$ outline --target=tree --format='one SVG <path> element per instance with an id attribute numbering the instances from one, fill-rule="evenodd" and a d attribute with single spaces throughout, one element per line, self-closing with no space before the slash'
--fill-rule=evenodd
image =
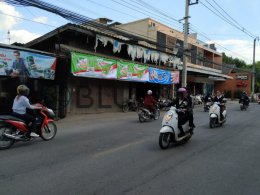
<path id="1" fill-rule="evenodd" d="M 228 56 L 223 52 L 222 54 L 223 60 L 223 64 L 232 64 L 236 65 L 237 68 L 243 68 L 241 69 L 246 68 L 247 70 L 247 66 L 246 62 L 237 58 L 230 57 Z"/>

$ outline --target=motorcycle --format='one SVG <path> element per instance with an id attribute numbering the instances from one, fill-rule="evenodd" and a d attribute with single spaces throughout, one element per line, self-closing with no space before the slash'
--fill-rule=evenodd
<path id="1" fill-rule="evenodd" d="M 138 111 L 138 110 L 140 106 L 141 104 L 142 106 L 142 100 L 139 102 L 135 100 L 130 99 L 128 100 L 127 101 L 123 103 L 122 110 L 123 112 L 134 111 Z"/>
<path id="2" fill-rule="evenodd" d="M 165 110 L 169 109 L 170 106 L 172 102 L 170 99 L 164 99 L 162 100 L 160 99 L 158 100 L 159 104 L 159 108 L 163 110 Z"/>
<path id="3" fill-rule="evenodd" d="M 243 110 L 247 110 L 247 109 L 249 105 L 249 101 L 241 99 L 239 101 L 240 106 L 240 110 L 243 111 Z"/>
<path id="4" fill-rule="evenodd" d="M 29 141 L 33 140 L 33 138 L 25 136 L 28 131 L 30 127 L 22 120 L 16 117 L 9 115 L 0 115 L 0 150 L 3 149 L 7 149 L 11 147 L 15 142 L 22 141 Z M 36 119 L 36 129 L 35 133 L 39 134 L 42 139 L 46 141 L 50 140 L 54 138 L 57 132 L 57 127 L 54 121 L 55 114 L 54 114 L 53 110 L 46 107 L 41 104 L 35 104 L 36 106 L 41 107 L 42 107 L 42 109 L 35 111 L 37 110 L 34 111 Z"/>
<path id="5" fill-rule="evenodd" d="M 178 144 L 187 142 L 192 136 L 193 134 L 193 129 L 191 129 L 190 130 L 188 118 L 187 121 L 182 126 L 185 133 L 185 135 L 181 137 L 179 137 L 180 131 L 178 127 L 178 113 L 181 112 L 181 109 L 178 109 L 174 106 L 172 106 L 169 111 L 166 112 L 163 118 L 162 122 L 162 126 L 160 130 L 159 141 L 159 145 L 161 149 L 166 149 L 169 147 L 170 143 L 176 143 Z"/>
<path id="6" fill-rule="evenodd" d="M 160 113 L 159 105 L 157 104 L 155 105 L 155 109 L 154 113 L 150 112 L 149 109 L 148 109 L 144 107 L 140 107 L 138 113 L 139 120 L 141 123 L 147 121 L 154 119 L 155 120 L 159 119 Z"/>
<path id="7" fill-rule="evenodd" d="M 211 104 L 212 106 L 212 101 L 210 97 L 209 98 L 208 97 L 206 101 L 205 99 L 204 106 L 204 111 L 207 112 L 209 111 Z"/>
<path id="8" fill-rule="evenodd" d="M 212 106 L 210 108 L 209 112 L 210 120 L 209 124 L 210 128 L 213 128 L 217 126 L 222 126 L 222 124 L 226 122 L 226 117 L 227 115 L 226 110 L 225 108 L 223 112 L 222 113 L 223 119 L 221 119 L 220 111 L 220 103 L 218 102 L 214 102 Z M 221 104 L 222 105 L 224 106 L 224 103 Z"/>

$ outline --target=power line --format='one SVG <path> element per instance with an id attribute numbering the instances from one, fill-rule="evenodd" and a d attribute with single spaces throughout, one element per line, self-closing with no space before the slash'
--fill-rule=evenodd
<path id="1" fill-rule="evenodd" d="M 61 16 L 67 19 L 76 23 L 82 24 L 86 24 L 88 25 L 104 31 L 104 30 L 109 32 L 111 33 L 115 33 L 120 34 L 120 32 L 122 33 L 122 32 L 115 29 L 98 23 L 94 21 L 92 19 L 81 15 L 53 5 L 41 1 L 31 0 L 32 1 L 26 0 L 5 0 L 8 2 L 17 3 L 15 4 L 20 5 L 19 3 L 21 3 L 21 5 L 27 6 L 32 6 L 51 12 Z M 209 61 L 206 59 L 201 60 L 201 57 L 196 54 L 195 55 L 193 54 L 194 57 L 202 62 L 206 63 L 208 62 L 213 65 L 224 67 L 223 65 L 217 64 L 213 61 Z M 166 49 L 173 49 L 166 46 L 168 45 L 161 45 L 155 42 L 152 43 L 156 46 L 159 46 Z M 132 34 L 134 34 L 133 31 Z M 141 38 L 145 36 L 140 37 Z"/>
<path id="2" fill-rule="evenodd" d="M 255 38 L 255 36 L 250 33 L 244 28 L 236 22 L 238 24 L 236 24 L 230 20 L 225 16 L 213 5 L 207 0 L 204 1 L 206 2 L 214 9 L 212 9 L 206 5 L 201 1 L 200 2 L 201 4 L 216 15 L 223 20 L 235 28 L 243 32 L 252 38 Z M 222 8 L 221 8 L 222 10 L 224 9 Z M 232 20 L 234 20 L 233 17 Z"/>

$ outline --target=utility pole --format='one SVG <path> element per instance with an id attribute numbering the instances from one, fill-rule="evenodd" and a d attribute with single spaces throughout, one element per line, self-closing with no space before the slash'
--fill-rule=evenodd
<path id="1" fill-rule="evenodd" d="M 10 38 L 11 40 L 10 34 L 10 30 L 8 30 L 7 34 L 7 38 L 9 42 L 9 46 L 10 44 Z"/>
<path id="2" fill-rule="evenodd" d="M 257 37 L 254 38 L 253 51 L 253 60 L 252 75 L 252 100 L 254 101 L 255 86 L 255 50 L 256 40 L 260 39 Z"/>
<path id="3" fill-rule="evenodd" d="M 183 61 L 182 78 L 182 87 L 186 87 L 187 83 L 187 58 L 188 46 L 188 42 L 189 26 L 189 21 L 188 23 L 189 15 L 189 6 L 194 4 L 198 4 L 198 0 L 195 0 L 195 2 L 191 2 L 191 0 L 186 0 L 185 9 L 185 14 L 184 21 L 185 19 L 184 28 L 184 36 L 183 57 Z"/>

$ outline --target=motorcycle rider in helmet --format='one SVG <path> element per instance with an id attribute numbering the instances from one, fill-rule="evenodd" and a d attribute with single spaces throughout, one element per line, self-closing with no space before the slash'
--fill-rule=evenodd
<path id="1" fill-rule="evenodd" d="M 153 98 L 152 93 L 152 91 L 150 90 L 148 90 L 146 96 L 145 94 L 144 103 L 144 107 L 146 107 L 150 112 L 154 114 L 155 110 L 155 106 L 157 103 L 157 101 Z"/>
<path id="2" fill-rule="evenodd" d="M 193 133 L 193 129 L 195 126 L 193 123 L 193 118 L 192 105 L 192 101 L 189 97 L 188 91 L 183 87 L 182 87 L 178 89 L 177 93 L 177 97 L 172 103 L 172 105 L 175 105 L 177 109 L 181 109 L 181 112 L 178 113 L 178 127 L 180 131 L 180 135 L 179 136 L 181 137 L 185 135 L 182 125 L 185 124 L 186 121 L 189 120 L 190 132 L 191 133 Z"/>
<path id="3" fill-rule="evenodd" d="M 224 101 L 224 97 L 223 96 L 219 90 L 217 90 L 216 95 L 213 99 L 213 102 L 217 102 L 220 104 L 218 104 L 220 108 L 220 117 L 222 121 L 223 119 L 223 114 L 222 114 L 225 109 Z"/>
<path id="4" fill-rule="evenodd" d="M 17 88 L 17 95 L 14 99 L 12 108 L 13 112 L 12 115 L 25 121 L 26 123 L 26 124 L 30 125 L 30 127 L 28 133 L 25 135 L 28 137 L 39 137 L 39 135 L 32 131 L 35 131 L 36 124 L 35 123 L 35 117 L 26 112 L 26 108 L 31 109 L 41 109 L 41 107 L 31 105 L 28 98 L 26 97 L 28 96 L 30 91 L 28 87 L 25 85 L 19 85 Z"/>
<path id="5" fill-rule="evenodd" d="M 244 103 L 247 107 L 249 105 L 249 101 L 250 101 L 248 96 L 247 95 L 245 91 L 243 91 L 239 100 L 239 103 Z"/>

